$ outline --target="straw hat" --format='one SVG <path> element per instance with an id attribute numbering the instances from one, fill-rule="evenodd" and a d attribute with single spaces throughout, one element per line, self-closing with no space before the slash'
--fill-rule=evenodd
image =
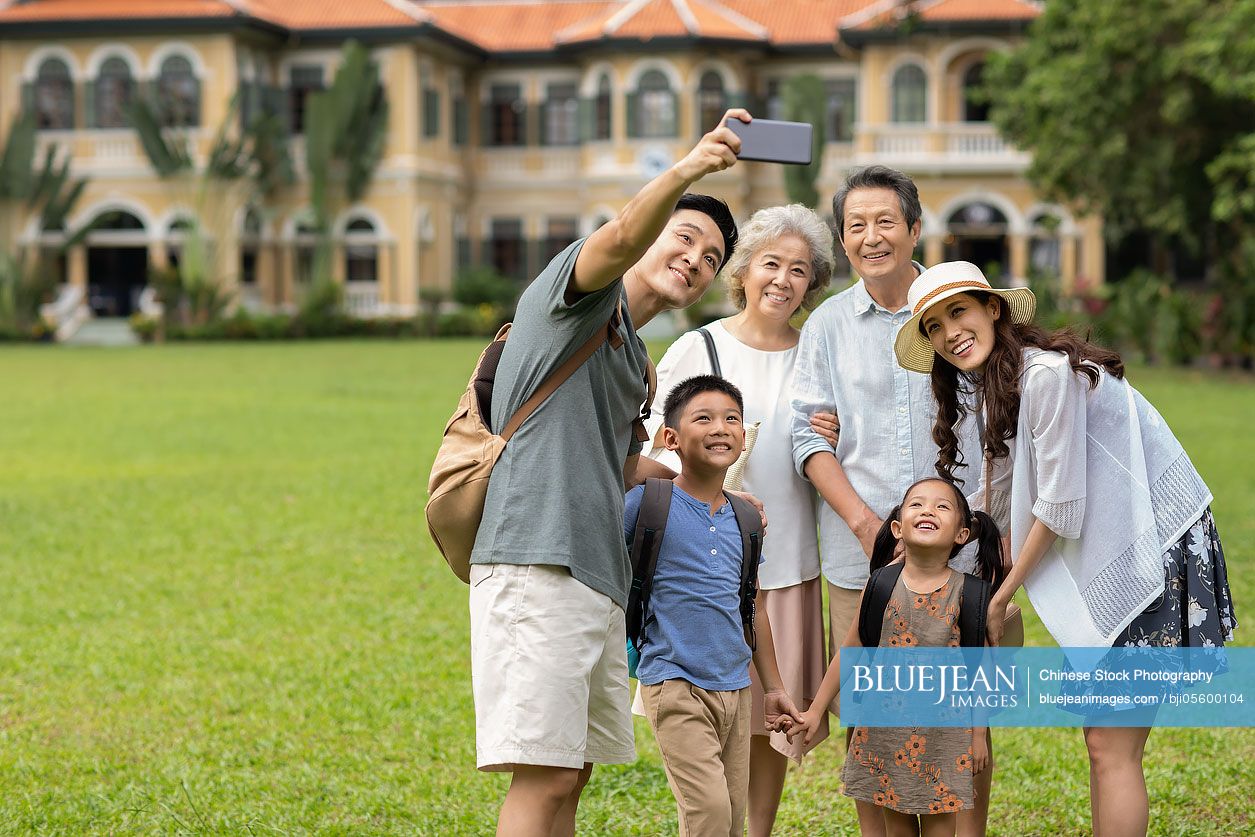
<path id="1" fill-rule="evenodd" d="M 913 316 L 900 328 L 895 340 L 895 352 L 900 365 L 909 370 L 926 373 L 931 371 L 935 354 L 932 344 L 921 332 L 920 323 L 926 311 L 934 305 L 957 294 L 978 291 L 1001 296 L 1008 305 L 1013 323 L 1031 322 L 1035 309 L 1035 297 L 1028 288 L 997 289 L 992 287 L 977 266 L 969 262 L 958 261 L 938 264 L 926 270 L 917 277 L 908 291 L 908 302 Z"/>

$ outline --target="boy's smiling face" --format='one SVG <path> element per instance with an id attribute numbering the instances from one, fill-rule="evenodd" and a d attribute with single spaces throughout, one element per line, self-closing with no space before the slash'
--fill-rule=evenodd
<path id="1" fill-rule="evenodd" d="M 704 472 L 725 471 L 737 460 L 744 448 L 745 433 L 740 409 L 733 398 L 724 392 L 708 391 L 697 394 L 683 407 L 675 427 L 667 426 L 664 431 L 663 441 L 667 449 L 677 452 L 685 472 L 699 471 Z"/>

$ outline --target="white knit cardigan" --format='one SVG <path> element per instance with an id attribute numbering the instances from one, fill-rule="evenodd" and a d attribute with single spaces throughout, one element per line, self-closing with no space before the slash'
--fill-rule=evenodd
<path id="1" fill-rule="evenodd" d="M 1013 560 L 1018 557 L 1035 518 L 1059 536 L 1023 584 L 1035 609 L 1059 646 L 1108 647 L 1132 620 L 1163 594 L 1165 582 L 1162 554 L 1205 512 L 1213 496 L 1157 410 L 1126 382 L 1100 370 L 1099 386 L 1091 391 L 1088 378 L 1073 371 L 1065 354 L 1026 348 L 1021 383 L 1021 404 L 1016 437 L 1011 442 L 1011 455 L 994 464 L 990 482 L 989 509 L 1002 527 L 1010 523 Z M 983 488 L 972 498 L 973 508 L 984 508 Z"/>

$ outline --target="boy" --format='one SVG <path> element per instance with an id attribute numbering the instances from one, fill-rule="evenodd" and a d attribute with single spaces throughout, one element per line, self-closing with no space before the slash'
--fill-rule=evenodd
<path id="1" fill-rule="evenodd" d="M 638 672 L 646 713 L 658 743 L 678 810 L 681 835 L 742 835 L 748 785 L 751 710 L 748 667 L 752 657 L 766 691 L 765 710 L 769 728 L 785 729 L 800 718 L 793 702 L 782 689 L 765 608 L 757 608 L 754 652 L 747 644 L 741 618 L 742 537 L 733 508 L 722 490 L 725 474 L 744 449 L 743 400 L 739 389 L 720 377 L 703 374 L 678 383 L 665 400 L 663 444 L 677 453 L 682 467 L 675 479 L 670 508 L 652 582 Z M 639 485 L 627 494 L 624 526 L 627 543 L 632 543 L 645 487 Z"/>

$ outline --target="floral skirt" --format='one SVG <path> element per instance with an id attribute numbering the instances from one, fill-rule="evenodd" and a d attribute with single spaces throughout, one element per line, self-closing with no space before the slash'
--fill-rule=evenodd
<path id="1" fill-rule="evenodd" d="M 1216 647 L 1233 640 L 1233 632 L 1237 626 L 1223 552 L 1210 508 L 1164 553 L 1165 589 L 1162 597 L 1137 616 L 1115 640 L 1112 647 Z"/>

